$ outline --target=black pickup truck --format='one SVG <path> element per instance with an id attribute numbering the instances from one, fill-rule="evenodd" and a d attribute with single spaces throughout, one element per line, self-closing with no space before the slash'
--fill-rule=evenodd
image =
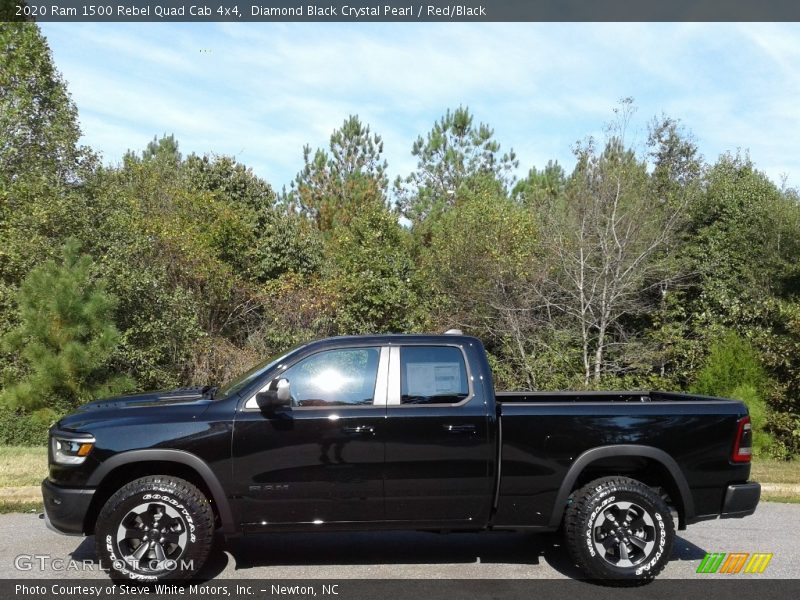
<path id="1" fill-rule="evenodd" d="M 756 511 L 761 486 L 749 481 L 752 432 L 746 407 L 737 401 L 660 392 L 495 392 L 485 350 L 478 339 L 455 333 L 447 335 L 389 335 L 334 338 L 313 342 L 263 364 L 224 386 L 134 395 L 89 403 L 50 429 L 49 476 L 42 484 L 47 524 L 61 533 L 95 535 L 99 560 L 114 578 L 156 580 L 194 577 L 203 564 L 218 528 L 228 537 L 259 532 L 404 529 L 454 532 L 484 530 L 564 531 L 571 556 L 587 577 L 637 583 L 656 577 L 670 558 L 676 527 L 719 517 L 744 517 Z"/>

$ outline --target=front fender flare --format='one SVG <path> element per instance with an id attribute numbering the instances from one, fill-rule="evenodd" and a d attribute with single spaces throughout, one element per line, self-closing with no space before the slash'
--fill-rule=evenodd
<path id="1" fill-rule="evenodd" d="M 123 452 L 115 455 L 102 463 L 92 474 L 87 482 L 87 486 L 98 487 L 107 475 L 117 468 L 133 463 L 153 461 L 178 463 L 189 467 L 196 471 L 203 480 L 213 496 L 213 500 L 217 507 L 223 532 L 227 534 L 235 534 L 237 530 L 229 502 L 224 490 L 218 479 L 206 462 L 196 455 L 182 450 L 168 449 L 143 449 Z"/>

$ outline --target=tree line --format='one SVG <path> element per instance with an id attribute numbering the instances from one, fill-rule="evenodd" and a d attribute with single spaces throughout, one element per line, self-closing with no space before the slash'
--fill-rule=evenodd
<path id="1" fill-rule="evenodd" d="M 35 23 L 0 25 L 0 442 L 39 441 L 46 422 L 90 399 L 125 391 L 220 383 L 266 357 L 317 337 L 342 334 L 441 331 L 455 326 L 484 340 L 499 387 L 522 389 L 667 389 L 740 398 L 748 403 L 755 424 L 757 454 L 788 458 L 800 452 L 800 208 L 797 191 L 774 183 L 741 151 L 707 161 L 682 123 L 666 115 L 652 119 L 644 136 L 630 134 L 636 105 L 626 98 L 612 111 L 603 139 L 588 138 L 574 146 L 575 166 L 568 172 L 554 160 L 518 179 L 519 159 L 463 106 L 448 111 L 411 145 L 415 170 L 391 181 L 381 137 L 355 115 L 346 118 L 323 149 L 302 148 L 303 167 L 288 187 L 278 190 L 231 156 L 183 154 L 174 136 L 156 137 L 144 150 L 130 151 L 114 166 L 104 166 L 93 149 L 81 146 L 77 110 Z"/>

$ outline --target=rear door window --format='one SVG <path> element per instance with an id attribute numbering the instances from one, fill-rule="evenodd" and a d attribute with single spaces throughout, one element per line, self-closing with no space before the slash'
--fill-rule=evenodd
<path id="1" fill-rule="evenodd" d="M 400 348 L 401 404 L 457 404 L 469 397 L 469 387 L 463 354 L 458 348 L 449 346 L 408 346 Z"/>

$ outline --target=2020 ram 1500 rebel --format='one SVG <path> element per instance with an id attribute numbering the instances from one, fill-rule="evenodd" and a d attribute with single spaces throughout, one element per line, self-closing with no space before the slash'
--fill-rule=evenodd
<path id="1" fill-rule="evenodd" d="M 563 527 L 571 557 L 588 577 L 637 582 L 655 577 L 669 560 L 675 535 L 674 518 L 681 529 L 697 521 L 719 517 L 743 517 L 754 513 L 760 494 L 760 484 L 749 482 L 751 434 L 747 408 L 739 401 L 661 392 L 496 393 L 482 342 L 459 333 L 448 335 L 384 335 L 332 338 L 307 344 L 257 367 L 219 389 L 190 389 L 135 395 L 93 402 L 57 422 L 50 431 L 49 474 L 42 487 L 48 524 L 62 533 L 95 535 L 98 558 L 113 577 L 149 580 L 194 577 L 208 555 L 216 528 L 227 536 L 277 531 L 409 529 L 439 531 L 511 530 L 552 531 Z"/>

